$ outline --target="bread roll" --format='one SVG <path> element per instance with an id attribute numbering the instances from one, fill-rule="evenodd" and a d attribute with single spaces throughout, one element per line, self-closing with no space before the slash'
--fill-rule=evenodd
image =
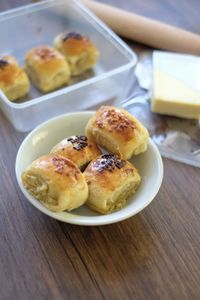
<path id="1" fill-rule="evenodd" d="M 0 88 L 8 98 L 9 100 L 13 101 L 18 99 L 26 95 L 29 91 L 29 80 L 26 73 L 24 71 L 18 64 L 16 60 L 13 56 L 2 56 L 4 57 L 0 57 Z"/>
<path id="2" fill-rule="evenodd" d="M 61 155 L 70 159 L 75 163 L 76 163 L 81 170 L 83 170 L 90 161 L 94 159 L 101 154 L 101 152 L 93 141 L 89 140 L 88 140 L 86 136 L 71 136 L 67 138 L 58 143 L 51 151 L 51 153 L 57 154 Z"/>
<path id="3" fill-rule="evenodd" d="M 126 204 L 126 200 L 133 194 L 134 194 L 141 180 L 141 178 L 136 168 L 128 161 L 119 159 L 116 155 L 108 154 L 104 154 L 91 162 L 87 167 L 84 173 L 89 189 L 89 196 L 86 204 L 94 210 L 100 213 L 105 214 L 122 208 Z"/>
<path id="4" fill-rule="evenodd" d="M 24 186 L 28 191 L 31 194 L 37 199 L 46 207 L 50 210 L 56 212 L 60 212 L 66 210 L 70 211 L 84 204 L 87 199 L 88 195 L 88 187 L 83 174 L 82 174 L 78 168 L 72 161 L 68 159 L 58 155 L 50 154 L 41 157 L 34 161 L 25 171 L 22 176 L 22 181 Z"/>
<path id="5" fill-rule="evenodd" d="M 59 35 L 55 38 L 54 43 L 55 48 L 61 52 L 65 57 L 70 66 L 72 76 L 73 75 L 79 75 L 88 70 L 92 68 L 95 64 L 99 56 L 99 53 L 97 49 L 93 43 L 91 42 L 89 38 L 75 32 L 71 32 L 67 33 L 64 33 Z"/>
<path id="6" fill-rule="evenodd" d="M 34 85 L 43 92 L 49 92 L 54 90 L 65 85 L 69 82 L 70 76 L 70 69 L 68 64 L 63 56 L 57 51 L 55 49 L 45 45 L 43 46 L 39 46 L 28 51 L 25 62 L 26 62 L 26 68 L 27 72 L 31 79 Z"/>
<path id="7" fill-rule="evenodd" d="M 102 106 L 96 113 L 89 121 L 86 127 L 86 133 L 89 138 L 93 138 L 97 144 L 105 148 L 110 152 L 120 155 L 122 158 L 127 159 L 131 158 L 132 156 L 146 151 L 148 143 L 148 139 L 149 135 L 147 130 L 139 121 L 126 111 L 123 109 L 117 108 L 110 106 Z"/>

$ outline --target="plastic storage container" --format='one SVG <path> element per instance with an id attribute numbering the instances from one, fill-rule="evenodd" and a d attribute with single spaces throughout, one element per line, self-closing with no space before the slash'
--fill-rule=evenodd
<path id="1" fill-rule="evenodd" d="M 0 14 L 0 36 L 1 40 L 0 51 L 0 55 L 14 55 L 23 67 L 26 52 L 31 48 L 43 44 L 47 44 L 52 45 L 54 39 L 57 34 L 67 31 L 77 31 L 83 34 L 87 34 L 100 51 L 100 59 L 92 71 L 88 72 L 81 78 L 75 78 L 71 85 L 69 86 L 47 94 L 42 94 L 32 86 L 28 98 L 20 102 L 12 102 L 8 100 L 4 94 L 0 91 L 0 107 L 4 113 L 16 129 L 20 131 L 28 131 L 45 120 L 59 114 L 71 111 L 87 109 L 92 106 L 97 105 L 111 99 L 119 97 L 127 97 L 130 87 L 135 79 L 133 70 L 137 60 L 136 55 L 128 48 L 124 42 L 82 5 L 79 1 L 71 0 L 52 0 L 26 6 L 5 12 Z"/>

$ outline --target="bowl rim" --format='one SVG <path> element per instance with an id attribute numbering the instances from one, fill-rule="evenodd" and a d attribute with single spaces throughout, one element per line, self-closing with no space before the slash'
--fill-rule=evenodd
<path id="1" fill-rule="evenodd" d="M 110 224 L 122 221 L 131 217 L 135 215 L 141 211 L 151 203 L 157 194 L 159 190 L 162 183 L 163 177 L 163 163 L 160 152 L 154 142 L 149 137 L 148 147 L 150 147 L 154 154 L 157 162 L 158 168 L 158 173 L 155 181 L 153 190 L 149 194 L 148 199 L 141 206 L 134 210 L 129 210 L 126 206 L 120 210 L 110 214 L 94 216 L 82 216 L 74 215 L 73 212 L 69 212 L 55 213 L 49 210 L 45 207 L 36 199 L 28 193 L 28 192 L 24 187 L 21 181 L 21 174 L 19 170 L 20 159 L 23 149 L 26 144 L 36 132 L 40 130 L 47 125 L 72 116 L 85 115 L 92 116 L 96 111 L 82 111 L 66 113 L 52 118 L 42 123 L 29 133 L 22 142 L 19 148 L 16 156 L 15 165 L 15 173 L 18 185 L 27 200 L 35 207 L 42 212 L 50 217 L 59 221 L 76 225 L 93 226 Z"/>

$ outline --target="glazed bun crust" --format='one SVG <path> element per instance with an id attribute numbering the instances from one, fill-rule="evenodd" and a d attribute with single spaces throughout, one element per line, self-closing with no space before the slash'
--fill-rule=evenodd
<path id="1" fill-rule="evenodd" d="M 75 163 L 76 163 L 78 167 L 82 170 L 83 170 L 90 161 L 94 159 L 101 154 L 101 152 L 96 145 L 92 140 L 88 140 L 86 136 L 71 136 L 63 140 L 56 145 L 55 145 L 51 151 L 51 153 L 61 155 L 70 159 Z"/>
<path id="2" fill-rule="evenodd" d="M 147 151 L 148 139 L 149 135 L 147 130 L 139 121 L 126 111 L 122 109 L 109 106 L 102 106 L 96 113 L 89 121 L 86 127 L 86 135 L 90 138 L 94 139 L 97 144 L 103 147 L 112 153 L 120 155 L 123 159 L 130 159 L 134 155 Z"/>
<path id="3" fill-rule="evenodd" d="M 44 92 L 48 92 L 56 89 L 68 83 L 70 79 L 70 69 L 68 64 L 63 56 L 58 51 L 51 47 L 45 45 L 39 46 L 28 51 L 25 62 L 26 62 L 26 68 L 27 72 L 31 79 L 34 85 L 39 89 Z"/>
<path id="4" fill-rule="evenodd" d="M 68 33 L 64 33 L 57 36 L 54 41 L 54 45 L 56 49 L 62 53 L 65 57 L 70 66 L 71 71 L 72 75 L 79 75 L 88 70 L 92 68 L 96 63 L 99 56 L 99 52 L 95 46 L 90 40 L 90 39 L 78 33 L 74 32 L 70 32 Z"/>
<path id="5" fill-rule="evenodd" d="M 105 214 L 122 208 L 126 204 L 126 200 L 132 195 L 134 194 L 141 181 L 141 178 L 136 168 L 128 161 L 119 159 L 116 155 L 108 154 L 104 154 L 91 162 L 87 167 L 84 173 L 89 189 L 89 196 L 86 204 L 94 210 L 100 213 Z"/>
<path id="6" fill-rule="evenodd" d="M 14 101 L 26 95 L 29 91 L 29 80 L 27 75 L 23 69 L 19 66 L 16 60 L 13 56 L 3 56 L 5 57 L 0 57 L 0 88 L 8 98 L 9 100 Z"/>
<path id="7" fill-rule="evenodd" d="M 34 161 L 25 171 L 22 176 L 22 181 L 24 186 L 28 191 L 31 194 L 37 199 L 46 207 L 50 210 L 56 212 L 60 212 L 65 210 L 69 211 L 78 207 L 85 203 L 87 199 L 88 195 L 88 187 L 85 179 L 83 175 L 78 168 L 72 161 L 68 159 L 58 155 L 51 154 L 49 155 L 43 156 Z"/>

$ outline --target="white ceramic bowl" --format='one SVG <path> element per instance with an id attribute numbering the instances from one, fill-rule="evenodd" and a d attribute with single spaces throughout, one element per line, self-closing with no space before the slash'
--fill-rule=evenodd
<path id="1" fill-rule="evenodd" d="M 67 212 L 55 213 L 50 211 L 46 208 L 37 200 L 27 192 L 22 183 L 21 176 L 22 173 L 31 162 L 40 156 L 48 153 L 52 147 L 62 139 L 71 135 L 83 135 L 86 124 L 94 112 L 84 111 L 85 112 L 80 112 L 65 114 L 49 120 L 45 122 L 30 132 L 20 146 L 16 159 L 16 175 L 18 183 L 24 195 L 34 206 L 47 215 L 58 220 L 72 224 L 85 225 L 102 225 L 117 222 L 128 218 L 136 214 L 146 207 L 154 198 L 158 192 L 163 178 L 163 163 L 159 151 L 151 139 L 149 141 L 148 150 L 144 153 L 134 157 L 131 161 L 138 169 L 142 177 L 142 181 L 139 188 L 132 198 L 128 200 L 126 206 L 120 210 L 106 215 L 101 215 L 92 211 L 85 205 L 71 212 Z"/>

